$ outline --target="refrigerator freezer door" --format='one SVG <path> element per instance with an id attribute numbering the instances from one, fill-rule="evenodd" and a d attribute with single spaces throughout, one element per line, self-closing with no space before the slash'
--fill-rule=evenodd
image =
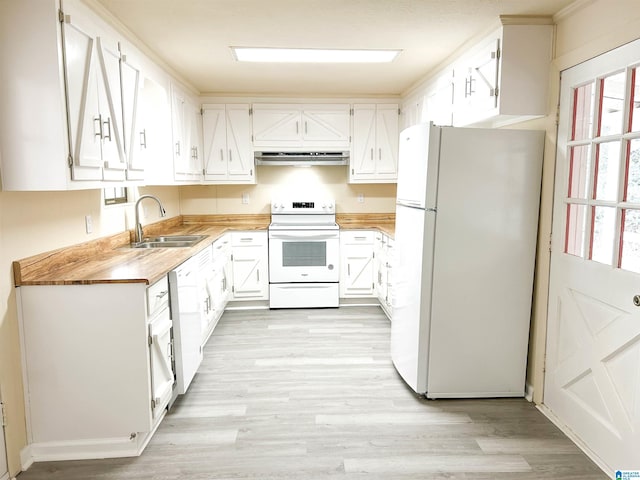
<path id="1" fill-rule="evenodd" d="M 428 123 L 415 125 L 400 132 L 399 145 L 398 175 L 397 188 L 397 203 L 418 208 L 436 208 L 438 165 L 439 143 L 441 128 Z"/>
<path id="2" fill-rule="evenodd" d="M 427 384 L 427 365 L 429 342 L 431 289 L 433 244 L 436 212 L 397 205 L 396 212 L 396 231 L 394 249 L 395 258 L 393 319 L 391 327 L 391 354 L 394 365 L 407 384 L 418 393 L 425 393 Z"/>

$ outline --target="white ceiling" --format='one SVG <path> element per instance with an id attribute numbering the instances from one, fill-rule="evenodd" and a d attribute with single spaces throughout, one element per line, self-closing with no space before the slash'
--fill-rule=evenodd
<path id="1" fill-rule="evenodd" d="M 553 15 L 575 0 L 97 0 L 154 52 L 202 93 L 309 95 L 342 96 L 399 95 L 424 77 L 450 54 L 471 38 L 498 24 L 499 15 Z M 232 59 L 229 46 L 396 49 L 402 49 L 403 53 L 391 64 L 361 65 L 327 65 L 241 64 Z"/>

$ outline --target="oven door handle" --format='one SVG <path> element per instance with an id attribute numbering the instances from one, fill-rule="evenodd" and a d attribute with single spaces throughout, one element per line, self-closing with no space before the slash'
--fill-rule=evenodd
<path id="1" fill-rule="evenodd" d="M 270 232 L 269 238 L 273 239 L 294 240 L 306 239 L 311 240 L 319 240 L 338 239 L 339 235 L 336 233 L 320 233 L 312 232 L 298 231 L 292 234 L 288 233 L 282 233 Z"/>

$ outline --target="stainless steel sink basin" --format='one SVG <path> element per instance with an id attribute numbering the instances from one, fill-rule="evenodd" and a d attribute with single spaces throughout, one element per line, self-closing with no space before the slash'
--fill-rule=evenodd
<path id="1" fill-rule="evenodd" d="M 141 242 L 131 244 L 131 248 L 162 248 L 191 247 L 206 237 L 206 235 L 166 235 L 162 236 L 158 236 L 146 238 Z"/>

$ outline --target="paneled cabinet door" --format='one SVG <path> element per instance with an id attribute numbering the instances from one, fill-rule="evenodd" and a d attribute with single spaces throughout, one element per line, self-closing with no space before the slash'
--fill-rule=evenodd
<path id="1" fill-rule="evenodd" d="M 248 104 L 232 104 L 228 105 L 206 105 L 203 109 L 204 173 L 204 181 L 216 183 L 255 183 L 255 175 L 253 153 L 251 143 L 251 124 Z"/>
<path id="2" fill-rule="evenodd" d="M 358 296 L 371 296 L 374 292 L 374 287 L 373 276 L 374 272 L 373 249 L 373 245 L 341 245 L 341 274 L 340 283 L 341 297 Z"/>
<path id="3" fill-rule="evenodd" d="M 499 76 L 500 38 L 493 38 L 481 47 L 475 55 L 455 67 L 456 73 L 454 87 L 455 110 L 457 115 L 477 115 L 497 108 L 499 89 Z"/>
<path id="4" fill-rule="evenodd" d="M 155 419 L 167 405 L 171 397 L 174 380 L 174 376 L 172 362 L 172 344 L 171 333 L 172 323 L 168 306 L 149 323 L 149 348 L 151 375 L 152 404 L 152 414 Z"/>
<path id="5" fill-rule="evenodd" d="M 233 270 L 233 289 L 234 299 L 267 299 L 268 295 L 268 285 L 266 251 L 266 247 L 262 246 L 245 246 L 247 247 L 234 248 L 232 260 Z"/>
<path id="6" fill-rule="evenodd" d="M 341 148 L 349 148 L 350 142 L 350 106 L 347 104 L 329 104 L 325 105 L 307 105 L 303 106 L 301 124 L 302 136 L 304 143 L 313 146 L 317 145 L 321 146 Z"/>
<path id="7" fill-rule="evenodd" d="M 122 55 L 121 66 L 123 109 L 124 144 L 127 164 L 127 180 L 144 180 L 144 173 L 147 160 L 147 134 L 144 113 L 145 106 L 142 94 L 143 80 L 140 69 L 131 55 Z"/>
<path id="8" fill-rule="evenodd" d="M 269 104 L 267 105 L 261 105 L 253 104 L 253 141 L 254 147 L 266 147 L 281 146 L 283 147 L 300 145 L 301 128 L 300 121 L 300 111 L 299 106 Z"/>
<path id="9" fill-rule="evenodd" d="M 388 183 L 397 181 L 397 170 L 399 122 L 398 105 L 373 105 L 366 104 L 354 106 L 352 156 L 350 162 L 350 183 Z"/>
<path id="10" fill-rule="evenodd" d="M 172 85 L 172 118 L 173 140 L 174 172 L 175 180 L 182 181 L 199 181 L 202 175 L 201 158 L 202 151 L 201 144 L 201 126 L 200 109 L 186 94 Z"/>
<path id="11" fill-rule="evenodd" d="M 72 175 L 72 180 L 103 180 L 103 170 L 105 180 L 124 180 L 126 166 L 122 135 L 122 102 L 120 85 L 119 54 L 116 43 L 112 43 L 92 32 L 90 24 L 82 25 L 76 23 L 76 15 L 66 15 L 63 25 L 63 39 L 66 81 L 67 119 L 69 127 L 69 140 Z"/>

